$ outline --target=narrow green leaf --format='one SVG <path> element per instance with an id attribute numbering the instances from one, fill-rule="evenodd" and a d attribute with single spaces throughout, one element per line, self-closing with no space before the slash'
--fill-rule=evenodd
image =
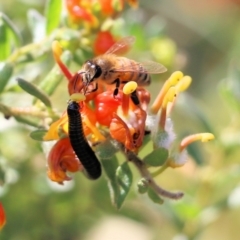
<path id="1" fill-rule="evenodd" d="M 160 204 L 160 205 L 164 203 L 164 200 L 161 198 L 159 196 L 152 188 L 149 188 L 148 191 L 148 195 L 151 200 L 155 203 Z"/>
<path id="2" fill-rule="evenodd" d="M 118 166 L 118 161 L 115 155 L 110 159 L 108 160 L 101 160 L 102 165 L 108 180 L 108 185 L 110 193 L 111 200 L 113 204 L 113 205 L 117 207 L 117 201 L 119 197 L 120 193 L 118 184 L 115 173 Z"/>
<path id="3" fill-rule="evenodd" d="M 46 106 L 51 108 L 51 104 L 50 100 L 46 94 L 41 90 L 36 87 L 36 86 L 29 82 L 20 78 L 17 78 L 18 84 L 22 89 L 29 93 L 29 94 L 34 96 L 44 103 Z"/>
<path id="4" fill-rule="evenodd" d="M 0 62 L 0 94 L 3 91 L 9 80 L 11 76 L 13 71 L 13 67 L 12 64 L 5 62 Z"/>
<path id="5" fill-rule="evenodd" d="M 5 175 L 6 175 L 5 171 L 1 165 L 0 166 L 0 186 L 3 186 L 5 182 Z"/>
<path id="6" fill-rule="evenodd" d="M 0 61 L 3 61 L 9 57 L 11 49 L 10 40 L 8 34 L 8 28 L 4 22 L 2 18 L 2 15 L 0 15 Z"/>
<path id="7" fill-rule="evenodd" d="M 0 16 L 1 17 L 2 15 L 2 19 L 6 25 L 10 29 L 12 34 L 13 34 L 14 39 L 17 46 L 20 46 L 22 42 L 22 37 L 20 33 L 17 28 L 18 27 L 15 27 L 14 23 L 3 13 L 1 11 Z"/>
<path id="8" fill-rule="evenodd" d="M 14 116 L 14 117 L 16 120 L 17 121 L 21 123 L 27 124 L 27 125 L 35 127 L 39 127 L 39 121 L 35 121 L 27 117 L 19 116 Z"/>
<path id="9" fill-rule="evenodd" d="M 127 162 L 125 162 L 117 168 L 116 174 L 118 186 L 119 186 L 120 194 L 117 200 L 117 208 L 119 209 L 122 205 L 130 189 L 132 182 L 132 173 L 129 167 Z"/>
<path id="10" fill-rule="evenodd" d="M 108 186 L 110 191 L 111 200 L 114 206 L 118 209 L 121 207 L 128 193 L 132 183 L 132 173 L 127 163 L 128 162 L 123 163 L 122 165 L 118 166 L 118 162 L 116 156 L 114 155 L 111 159 L 107 160 L 102 160 L 102 165 L 107 176 L 109 182 Z"/>
<path id="11" fill-rule="evenodd" d="M 42 15 L 37 11 L 34 9 L 30 9 L 27 13 L 27 18 L 29 27 L 32 35 L 33 41 L 33 42 L 37 42 L 42 40 L 45 36 L 45 27 L 46 21 L 43 15 Z"/>
<path id="12" fill-rule="evenodd" d="M 44 129 L 40 130 L 36 130 L 30 133 L 30 137 L 35 140 L 38 141 L 45 141 L 43 139 L 47 132 L 47 130 L 42 130 Z"/>
<path id="13" fill-rule="evenodd" d="M 46 30 L 47 34 L 49 34 L 55 29 L 59 26 L 61 14 L 62 6 L 62 1 L 58 0 L 48 0 L 46 3 L 46 9 L 45 14 L 47 22 L 46 23 Z"/>
<path id="14" fill-rule="evenodd" d="M 156 149 L 146 156 L 143 160 L 145 163 L 151 166 L 160 166 L 164 164 L 164 163 L 167 159 L 169 154 L 167 149 L 163 148 L 159 148 L 157 149 Z"/>

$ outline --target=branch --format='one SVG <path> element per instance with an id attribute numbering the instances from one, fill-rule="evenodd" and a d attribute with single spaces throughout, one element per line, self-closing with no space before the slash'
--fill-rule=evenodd
<path id="1" fill-rule="evenodd" d="M 125 151 L 124 147 L 122 147 L 122 151 L 128 160 L 130 161 L 136 166 L 140 173 L 142 177 L 146 179 L 150 187 L 158 194 L 163 197 L 164 197 L 177 200 L 183 197 L 184 193 L 180 192 L 173 193 L 166 190 L 157 185 L 147 168 L 146 164 L 134 153 L 130 151 Z"/>

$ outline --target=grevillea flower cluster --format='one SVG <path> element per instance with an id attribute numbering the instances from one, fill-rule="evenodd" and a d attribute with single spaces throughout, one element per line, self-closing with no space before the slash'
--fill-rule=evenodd
<path id="1" fill-rule="evenodd" d="M 138 86 L 136 82 L 129 82 L 120 87 L 118 94 L 114 97 L 115 84 L 104 85 L 99 82 L 97 91 L 91 92 L 86 94 L 86 99 L 79 101 L 80 111 L 82 119 L 84 134 L 90 145 L 103 164 L 107 158 L 109 162 L 113 156 L 119 151 L 123 153 L 127 161 L 131 161 L 137 168 L 141 174 L 141 178 L 138 185 L 140 194 L 147 192 L 151 198 L 153 191 L 155 195 L 177 199 L 183 196 L 182 192 L 172 193 L 162 188 L 155 183 L 154 177 L 160 174 L 169 167 L 174 168 L 183 166 L 186 162 L 188 158 L 186 147 L 194 141 L 199 140 L 203 142 L 213 139 L 215 137 L 210 133 L 199 133 L 188 136 L 181 141 L 178 148 L 174 148 L 176 137 L 173 126 L 172 120 L 170 116 L 178 96 L 181 92 L 186 90 L 191 83 L 191 77 L 184 75 L 181 71 L 176 71 L 166 80 L 163 86 L 159 89 L 159 93 L 152 105 L 150 105 L 151 94 L 146 88 Z M 68 135 L 68 117 L 65 111 L 58 121 L 53 122 L 44 137 L 45 141 L 55 140 L 56 142 L 48 156 L 48 176 L 51 180 L 61 184 L 72 179 L 67 172 L 75 173 L 83 170 L 80 159 L 75 155 L 70 143 Z M 68 91 L 71 98 L 75 93 L 75 89 L 83 89 L 81 75 L 71 73 L 61 60 L 62 48 L 56 40 L 53 44 L 53 51 L 55 59 L 64 74 L 68 80 Z M 151 141 L 152 147 L 148 155 L 143 159 L 138 158 L 138 154 L 147 141 Z M 149 173 L 148 166 L 156 167 L 155 172 Z M 92 88 L 90 84 L 87 88 Z"/>
<path id="2" fill-rule="evenodd" d="M 99 25 L 99 18 L 100 18 L 102 22 L 102 19 L 106 19 L 108 17 L 113 16 L 122 11 L 124 7 L 124 2 L 128 2 L 129 5 L 133 7 L 137 7 L 138 5 L 138 1 L 136 0 L 98 0 L 99 1 L 93 0 L 66 0 L 66 6 L 69 16 L 70 21 L 76 24 L 81 24 L 81 23 L 85 24 L 85 27 L 98 27 Z"/>

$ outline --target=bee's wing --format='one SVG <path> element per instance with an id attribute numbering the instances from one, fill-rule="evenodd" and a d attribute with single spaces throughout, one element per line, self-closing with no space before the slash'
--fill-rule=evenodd
<path id="1" fill-rule="evenodd" d="M 144 69 L 146 71 L 149 73 L 153 74 L 157 74 L 162 73 L 167 71 L 167 68 L 161 64 L 153 61 L 147 61 L 145 62 L 139 63 Z"/>
<path id="2" fill-rule="evenodd" d="M 119 72 L 140 72 L 153 74 L 157 74 L 162 73 L 167 71 L 167 68 L 161 64 L 153 61 L 148 61 L 144 62 L 138 62 L 134 63 L 139 67 L 135 67 L 130 64 L 128 66 L 124 66 L 117 69 L 114 69 L 114 71 Z"/>
<path id="3" fill-rule="evenodd" d="M 125 37 L 121 39 L 110 47 L 105 54 L 116 54 L 122 50 L 126 48 L 128 49 L 128 48 L 132 46 L 135 41 L 135 37 L 131 36 L 126 36 L 128 37 Z"/>

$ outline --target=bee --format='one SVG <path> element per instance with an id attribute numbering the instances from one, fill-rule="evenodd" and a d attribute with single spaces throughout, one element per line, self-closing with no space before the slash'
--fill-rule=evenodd
<path id="1" fill-rule="evenodd" d="M 81 162 L 84 168 L 88 175 L 91 179 L 96 179 L 100 177 L 101 175 L 101 167 L 100 163 L 91 147 L 89 145 L 83 131 L 82 119 L 81 117 L 80 108 L 79 104 L 76 99 L 72 98 L 73 99 L 70 99 L 68 104 L 67 111 L 69 124 L 68 125 L 68 130 L 70 142 L 73 149 L 76 155 Z"/>
<path id="2" fill-rule="evenodd" d="M 98 82 L 101 82 L 105 84 L 115 84 L 115 88 L 113 94 L 115 97 L 118 93 L 118 90 L 121 84 L 125 84 L 129 81 L 133 81 L 137 82 L 139 86 L 146 86 L 150 84 L 151 80 L 150 74 L 156 74 L 165 72 L 167 69 L 162 65 L 158 63 L 150 61 L 144 63 L 140 63 L 125 57 L 115 55 L 122 50 L 130 47 L 135 41 L 135 37 L 129 36 L 122 39 L 117 42 L 104 54 L 96 57 L 90 60 L 87 60 L 80 71 L 78 73 L 80 79 L 82 79 L 83 84 L 85 87 L 85 94 L 87 91 L 88 85 L 95 82 L 95 86 L 90 92 L 96 91 L 98 88 Z M 76 77 L 76 82 L 78 79 Z"/>

